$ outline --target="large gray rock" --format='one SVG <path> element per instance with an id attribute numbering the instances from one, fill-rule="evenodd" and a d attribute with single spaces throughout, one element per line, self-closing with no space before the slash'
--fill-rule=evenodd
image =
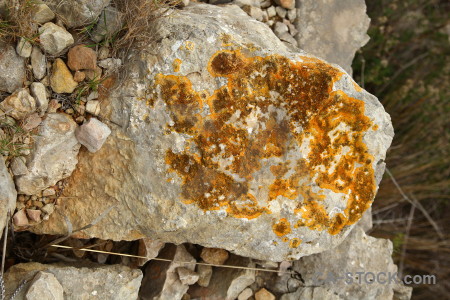
<path id="1" fill-rule="evenodd" d="M 21 87 L 25 78 L 25 71 L 24 58 L 20 57 L 16 52 L 13 46 L 0 41 L 0 91 L 12 93 L 17 89 Z"/>
<path id="2" fill-rule="evenodd" d="M 12 215 L 16 207 L 16 202 L 17 194 L 14 183 L 11 176 L 8 171 L 6 166 L 2 155 L 0 155 L 0 239 L 2 235 L 4 227 L 7 221 L 8 209 Z"/>
<path id="3" fill-rule="evenodd" d="M 252 19 L 236 6 L 219 7 L 194 3 L 181 11 L 173 11 L 171 17 L 157 19 L 154 24 L 156 44 L 134 56 L 124 68 L 129 76 L 102 104 L 101 119 L 110 121 L 111 135 L 97 153 L 80 152 L 78 166 L 63 193 L 78 200 L 64 202 L 60 208 L 62 214 L 53 214 L 48 221 L 32 229 L 37 233 L 59 234 L 66 231 L 62 215 L 69 217 L 75 227 L 86 225 L 108 207 L 115 206 L 114 210 L 97 225 L 87 230 L 80 236 L 132 240 L 145 236 L 173 243 L 191 242 L 210 247 L 224 248 L 240 255 L 275 261 L 289 260 L 326 250 L 338 245 L 370 206 L 377 190 L 376 178 L 384 172 L 382 161 L 394 135 L 390 119 L 377 99 L 359 87 L 342 69 L 302 52 L 295 53 L 287 49 L 266 25 Z"/>
<path id="4" fill-rule="evenodd" d="M 75 130 L 77 125 L 70 116 L 62 113 L 49 113 L 41 126 L 39 132 L 36 136 L 34 145 L 30 155 L 28 155 L 26 164 L 28 169 L 28 173 L 24 175 L 16 177 L 15 181 L 19 193 L 24 194 L 33 195 L 54 184 L 58 181 L 71 175 L 77 163 L 77 155 L 81 145 L 78 142 L 75 136 Z"/>
<path id="5" fill-rule="evenodd" d="M 46 4 L 62 19 L 68 28 L 79 27 L 84 25 L 88 25 L 92 23 L 97 20 L 100 14 L 105 7 L 109 5 L 110 1 L 111 0 L 45 0 Z"/>
<path id="6" fill-rule="evenodd" d="M 297 0 L 298 13 L 295 25 L 299 31 L 296 37 L 300 48 L 312 54 L 331 62 L 339 65 L 351 75 L 352 71 L 351 65 L 356 51 L 363 46 L 369 41 L 369 37 L 366 33 L 370 23 L 370 19 L 366 14 L 365 0 Z"/>
<path id="7" fill-rule="evenodd" d="M 30 95 L 27 89 L 23 88 L 18 90 L 14 93 L 6 98 L 0 104 L 0 109 L 5 112 L 5 114 L 10 116 L 18 120 L 21 120 L 33 113 L 36 109 L 36 102 L 34 98 Z"/>
<path id="8" fill-rule="evenodd" d="M 51 22 L 43 24 L 39 29 L 39 34 L 40 44 L 43 50 L 47 53 L 51 55 L 58 55 L 65 49 L 72 45 L 74 42 L 73 36 L 69 32 L 63 28 Z"/>
<path id="9" fill-rule="evenodd" d="M 24 263 L 15 265 L 8 270 L 5 274 L 6 290 L 6 294 L 11 294 L 21 282 L 27 281 L 15 299 L 19 300 L 26 299 L 25 295 L 34 281 L 32 280 L 39 271 L 52 274 L 63 288 L 65 300 L 98 299 L 124 300 L 125 299 L 137 299 L 138 293 L 142 278 L 142 272 L 138 269 L 134 269 L 121 265 L 103 265 L 89 264 L 84 267 L 59 264 L 49 265 L 34 263 Z M 52 299 L 50 298 L 39 298 L 42 299 Z"/>
<path id="10" fill-rule="evenodd" d="M 44 299 L 53 300 L 64 300 L 64 295 L 63 297 L 64 292 L 63 288 L 55 276 L 51 273 L 39 271 L 34 277 L 32 282 L 31 282 L 27 292 L 25 296 L 26 300 L 40 300 Z"/>
<path id="11" fill-rule="evenodd" d="M 402 294 L 404 295 L 400 298 L 395 299 L 409 299 L 413 288 L 406 288 L 400 282 L 388 281 L 390 276 L 396 274 L 397 268 L 391 257 L 393 249 L 392 241 L 384 239 L 377 239 L 366 235 L 361 227 L 355 227 L 346 240 L 340 245 L 334 249 L 302 258 L 294 263 L 293 269 L 301 274 L 307 288 L 300 287 L 296 292 L 281 299 L 299 299 L 292 296 L 297 295 L 306 300 L 311 299 L 392 299 L 395 293 L 397 298 Z M 318 297 L 319 293 L 328 296 Z M 373 276 L 378 276 L 371 282 Z M 364 272 L 359 276 L 357 272 Z"/>

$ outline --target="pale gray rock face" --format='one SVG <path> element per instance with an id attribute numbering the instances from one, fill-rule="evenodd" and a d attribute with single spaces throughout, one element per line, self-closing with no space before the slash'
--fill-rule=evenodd
<path id="1" fill-rule="evenodd" d="M 48 265 L 36 263 L 26 263 L 15 265 L 9 269 L 5 275 L 6 289 L 6 294 L 11 294 L 23 280 L 28 280 L 15 299 L 26 299 L 25 295 L 29 289 L 33 278 L 39 271 L 52 274 L 63 288 L 65 300 L 96 299 L 109 299 L 114 300 L 133 299 L 137 299 L 138 293 L 142 278 L 142 272 L 138 269 L 134 269 L 121 265 L 104 265 L 90 264 L 85 267 L 74 267 L 62 264 Z M 39 298 L 42 299 L 52 299 L 50 298 Z"/>
<path id="2" fill-rule="evenodd" d="M 40 33 L 39 37 L 41 46 L 44 51 L 51 55 L 57 55 L 61 53 L 65 49 L 74 43 L 73 37 L 68 31 L 61 27 L 49 21 L 39 28 L 39 33 Z"/>
<path id="3" fill-rule="evenodd" d="M 25 73 L 24 58 L 20 57 L 16 52 L 13 46 L 0 41 L 0 90 L 5 92 L 12 93 L 17 89 L 21 87 L 25 78 Z"/>
<path id="4" fill-rule="evenodd" d="M 40 300 L 44 299 L 51 300 L 64 300 L 63 292 L 64 294 L 63 288 L 55 276 L 51 273 L 39 271 L 35 276 L 32 281 L 25 296 L 25 300 Z"/>
<path id="5" fill-rule="evenodd" d="M 98 224 L 79 236 L 131 241 L 145 236 L 177 244 L 187 242 L 225 249 L 237 254 L 272 261 L 290 260 L 329 249 L 341 243 L 366 209 L 370 206 L 377 189 L 376 177 L 385 170 L 379 166 L 394 135 L 390 119 L 377 99 L 359 87 L 342 69 L 302 52 L 291 52 L 273 33 L 269 27 L 251 18 L 235 5 L 220 7 L 193 3 L 181 11 L 174 11 L 172 16 L 154 21 L 155 39 L 161 42 L 136 55 L 124 67 L 129 77 L 103 104 L 100 117 L 110 126 L 112 133 L 100 150 L 94 154 L 81 150 L 77 167 L 63 193 L 78 200 L 64 203 L 60 208 L 61 214 L 52 214 L 49 221 L 32 228 L 34 232 L 53 234 L 65 232 L 65 222 L 60 215 L 67 215 L 75 227 L 86 225 L 108 207 L 116 207 Z"/>
<path id="6" fill-rule="evenodd" d="M 366 14 L 365 0 L 297 0 L 297 16 L 296 26 L 300 33 L 296 37 L 300 48 L 312 54 L 331 62 L 339 65 L 350 74 L 352 74 L 351 64 L 356 51 L 363 46 L 369 41 L 369 37 L 366 33 L 370 23 L 370 19 Z"/>
<path id="7" fill-rule="evenodd" d="M 389 273 L 393 274 L 397 272 L 397 267 L 393 262 L 391 257 L 393 249 L 392 241 L 384 239 L 377 239 L 366 235 L 361 227 L 355 227 L 345 241 L 340 245 L 334 249 L 310 256 L 304 257 L 294 263 L 293 269 L 300 273 L 305 282 L 305 286 L 319 286 L 316 292 L 316 288 L 305 288 L 301 287 L 291 296 L 298 295 L 302 295 L 302 299 L 318 299 L 316 294 L 324 294 L 329 296 L 320 299 L 393 299 L 394 294 L 398 290 L 405 293 L 409 292 L 409 299 L 412 288 L 407 288 L 399 283 L 384 284 L 376 280 L 372 283 L 367 284 L 365 277 L 369 280 L 372 278 L 370 274 L 366 277 L 362 275 L 360 285 L 356 272 L 372 272 L 376 275 L 382 272 L 386 272 L 386 276 L 380 276 L 381 280 L 388 280 Z M 345 276 L 346 272 L 352 273 L 354 282 L 352 285 L 345 282 L 348 278 L 342 279 L 337 279 L 334 283 L 329 281 L 325 283 L 322 281 L 333 276 Z M 297 297 L 286 297 L 282 299 L 298 299 Z"/>
<path id="8" fill-rule="evenodd" d="M 77 163 L 77 156 L 80 146 L 74 134 L 77 125 L 70 116 L 62 113 L 50 113 L 43 122 L 38 133 L 35 138 L 35 143 L 30 155 L 27 156 L 27 162 L 28 174 L 16 177 L 16 185 L 19 193 L 32 195 L 54 184 L 58 181 L 71 175 Z"/>
<path id="9" fill-rule="evenodd" d="M 16 207 L 16 203 L 17 193 L 11 176 L 9 173 L 4 161 L 3 156 L 0 155 L 0 208 L 1 206 L 0 213 L 0 238 L 3 233 L 3 229 L 6 223 L 7 219 L 8 209 L 12 214 Z"/>
<path id="10" fill-rule="evenodd" d="M 63 0 L 65 1 L 57 0 L 46 0 L 46 2 L 49 6 L 58 16 L 62 18 L 67 27 L 70 28 L 78 27 L 89 24 L 97 20 L 97 19 L 104 8 L 110 4 L 110 0 Z"/>

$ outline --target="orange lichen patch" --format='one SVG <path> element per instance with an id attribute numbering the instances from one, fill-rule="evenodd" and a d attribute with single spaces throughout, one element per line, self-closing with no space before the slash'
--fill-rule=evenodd
<path id="1" fill-rule="evenodd" d="M 290 233 L 291 233 L 291 228 L 290 224 L 288 220 L 284 218 L 282 218 L 272 226 L 273 232 L 278 236 L 284 236 Z"/>
<path id="2" fill-rule="evenodd" d="M 300 245 L 302 240 L 297 238 L 294 238 L 290 240 L 289 247 L 292 248 L 296 248 Z"/>
<path id="3" fill-rule="evenodd" d="M 333 91 L 333 84 L 342 77 L 342 72 L 318 59 L 302 56 L 299 63 L 278 55 L 263 57 L 249 57 L 239 50 L 223 50 L 212 55 L 207 67 L 212 76 L 225 78 L 228 82 L 210 94 L 194 90 L 188 78 L 184 76 L 158 74 L 155 78 L 159 98 L 166 103 L 173 124 L 167 126 L 169 130 L 190 135 L 188 145 L 182 153 L 167 151 L 166 162 L 172 171 L 177 173 L 183 181 L 182 196 L 185 203 L 194 204 L 205 211 L 223 209 L 232 217 L 251 219 L 270 212 L 266 205 L 280 196 L 296 202 L 294 213 L 300 218 L 293 228 L 305 226 L 314 230 L 327 230 L 331 234 L 338 234 L 345 226 L 355 223 L 369 206 L 374 196 L 376 187 L 372 165 L 373 159 L 363 141 L 364 133 L 372 128 L 372 121 L 364 115 L 364 102 L 349 96 L 341 91 Z M 249 190 L 255 173 L 267 165 L 275 178 L 268 186 L 267 199 L 256 199 Z M 347 199 L 342 213 L 328 214 L 334 208 L 326 207 L 325 196 L 320 192 L 326 189 L 341 194 L 343 199 Z M 289 151 L 298 151 L 307 142 L 309 153 L 304 157 L 292 162 L 284 160 Z M 281 236 L 290 232 L 291 226 L 282 219 L 272 227 L 276 234 Z M 284 164 L 269 165 L 270 158 L 283 158 Z"/>
<path id="4" fill-rule="evenodd" d="M 179 72 L 181 67 L 182 62 L 181 60 L 177 58 L 178 59 L 175 59 L 172 65 L 173 67 L 173 71 L 175 72 Z"/>

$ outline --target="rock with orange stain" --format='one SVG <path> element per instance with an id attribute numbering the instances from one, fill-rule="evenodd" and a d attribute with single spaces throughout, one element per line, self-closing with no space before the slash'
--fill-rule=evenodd
<path id="1" fill-rule="evenodd" d="M 112 134 L 100 150 L 94 154 L 81 151 L 78 166 L 63 193 L 78 200 L 65 202 L 60 208 L 62 214 L 52 214 L 50 221 L 33 228 L 36 232 L 56 234 L 60 229 L 51 224 L 64 224 L 63 215 L 69 216 L 75 227 L 86 225 L 109 206 L 116 208 L 98 224 L 83 232 L 83 236 L 107 239 L 135 239 L 144 236 L 175 243 L 191 242 L 214 248 L 223 248 L 240 255 L 275 261 L 289 260 L 326 250 L 339 244 L 373 201 L 384 168 L 383 161 L 393 135 L 390 119 L 376 98 L 357 86 L 349 75 L 342 69 L 303 52 L 295 53 L 285 47 L 265 25 L 253 21 L 236 6 L 217 7 L 203 4 L 195 4 L 175 13 L 177 18 L 161 18 L 155 21 L 156 39 L 163 41 L 155 48 L 149 48 L 125 66 L 129 78 L 103 102 L 102 119 L 111 121 Z M 142 71 L 145 64 L 149 71 Z"/>

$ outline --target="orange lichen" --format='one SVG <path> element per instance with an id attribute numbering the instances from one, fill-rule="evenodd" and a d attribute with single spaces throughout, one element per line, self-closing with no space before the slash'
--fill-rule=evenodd
<path id="1" fill-rule="evenodd" d="M 173 67 L 173 71 L 175 72 L 179 72 L 181 68 L 182 61 L 181 60 L 177 58 L 178 59 L 175 59 L 172 65 Z"/>
<path id="2" fill-rule="evenodd" d="M 208 64 L 208 70 L 212 76 L 225 78 L 228 82 L 210 95 L 204 91 L 195 91 L 189 79 L 184 76 L 158 74 L 155 78 L 155 85 L 159 87 L 159 97 L 166 103 L 173 122 L 167 129 L 190 136 L 186 149 L 182 153 L 166 152 L 166 164 L 183 179 L 182 192 L 183 201 L 188 204 L 194 204 L 205 211 L 225 209 L 230 216 L 251 219 L 270 212 L 266 204 L 282 196 L 296 202 L 294 213 L 299 218 L 294 228 L 306 226 L 314 230 L 327 230 L 331 234 L 338 234 L 344 226 L 354 224 L 369 206 L 375 194 L 376 186 L 372 165 L 373 159 L 363 141 L 364 133 L 373 128 L 371 120 L 364 115 L 364 102 L 349 96 L 341 91 L 333 91 L 333 84 L 343 75 L 340 71 L 318 59 L 302 56 L 298 63 L 281 56 L 248 57 L 243 50 L 222 50 L 213 55 Z M 249 188 L 254 174 L 264 166 L 269 166 L 274 179 L 268 186 L 267 199 L 257 199 Z M 332 213 L 327 212 L 333 209 L 324 206 L 325 196 L 320 192 L 325 189 L 342 194 L 347 200 L 345 209 Z M 306 157 L 276 165 L 267 162 L 272 158 L 284 157 L 291 149 L 299 149 L 304 143 L 308 144 L 309 153 Z M 291 232 L 288 220 L 282 219 L 272 227 L 276 235 L 283 236 Z M 208 114 L 202 114 L 204 106 L 208 106 Z M 227 43 L 231 42 L 228 37 L 223 37 Z"/>
<path id="3" fill-rule="evenodd" d="M 300 245 L 302 240 L 297 238 L 294 238 L 290 240 L 289 247 L 292 248 L 296 248 Z"/>
<path id="4" fill-rule="evenodd" d="M 284 218 L 282 218 L 272 226 L 273 231 L 276 235 L 281 237 L 291 233 L 291 228 L 290 224 L 288 220 Z"/>

